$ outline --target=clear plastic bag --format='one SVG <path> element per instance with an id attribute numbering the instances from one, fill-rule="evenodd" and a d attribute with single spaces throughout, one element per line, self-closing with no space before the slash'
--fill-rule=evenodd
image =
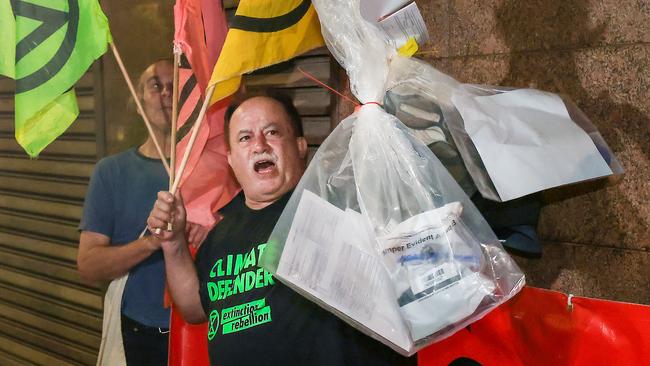
<path id="1" fill-rule="evenodd" d="M 493 232 L 464 192 L 432 152 L 403 123 L 376 104 L 366 104 L 340 123 L 320 147 L 293 193 L 271 235 L 260 264 L 281 281 L 362 331 L 406 355 L 412 354 L 425 345 L 448 336 L 477 320 L 518 292 L 524 284 L 524 275 L 503 249 Z M 358 0 L 314 0 L 328 48 L 350 75 L 352 91 L 362 103 L 382 101 L 386 92 L 390 61 L 396 57 L 381 33 L 360 17 Z"/>

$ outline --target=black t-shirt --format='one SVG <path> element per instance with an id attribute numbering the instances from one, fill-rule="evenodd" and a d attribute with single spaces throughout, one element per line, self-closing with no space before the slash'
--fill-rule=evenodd
<path id="1" fill-rule="evenodd" d="M 261 210 L 252 210 L 245 205 L 243 194 L 239 195 L 222 210 L 223 219 L 208 236 L 198 253 L 196 263 L 200 284 L 200 297 L 209 322 L 208 337 L 209 356 L 213 365 L 391 365 L 416 365 L 416 357 L 405 358 L 372 338 L 366 336 L 274 279 L 267 271 L 257 266 L 271 232 L 289 198 L 290 192 L 279 200 Z"/>

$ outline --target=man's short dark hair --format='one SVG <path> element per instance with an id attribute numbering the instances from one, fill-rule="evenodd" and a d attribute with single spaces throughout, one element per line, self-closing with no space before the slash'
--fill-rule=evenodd
<path id="1" fill-rule="evenodd" d="M 286 114 L 288 115 L 293 132 L 296 137 L 303 137 L 304 135 L 301 117 L 293 103 L 292 99 L 287 94 L 273 90 L 269 90 L 262 96 L 267 97 L 276 101 L 282 106 Z M 230 149 L 229 132 L 229 125 L 232 116 L 239 106 L 247 100 L 259 96 L 257 95 L 252 95 L 241 98 L 235 98 L 229 105 L 226 110 L 224 117 L 224 136 L 227 148 Z"/>

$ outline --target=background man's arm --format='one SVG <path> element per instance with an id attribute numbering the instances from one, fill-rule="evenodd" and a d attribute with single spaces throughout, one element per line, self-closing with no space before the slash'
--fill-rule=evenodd
<path id="1" fill-rule="evenodd" d="M 78 267 L 82 280 L 89 284 L 108 281 L 119 277 L 129 272 L 135 266 L 147 258 L 154 252 L 160 248 L 160 241 L 157 237 L 149 236 L 140 238 L 130 243 L 122 245 L 111 245 L 109 237 L 99 233 L 88 231 L 82 231 L 80 236 L 79 249 L 77 260 Z"/>

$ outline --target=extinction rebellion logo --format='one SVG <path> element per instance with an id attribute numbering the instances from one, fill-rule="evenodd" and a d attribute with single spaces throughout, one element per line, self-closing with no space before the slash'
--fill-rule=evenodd
<path id="1" fill-rule="evenodd" d="M 212 310 L 209 317 L 209 321 L 208 338 L 210 340 L 212 340 L 217 333 L 218 332 L 219 324 L 219 314 L 218 310 Z"/>
<path id="2" fill-rule="evenodd" d="M 243 330 L 262 324 L 267 323 L 272 321 L 271 316 L 271 311 L 270 306 L 265 306 L 265 298 L 224 309 L 221 314 L 222 328 L 222 334 L 227 334 L 237 332 Z"/>
<path id="3" fill-rule="evenodd" d="M 260 299 L 251 302 L 223 309 L 220 318 L 218 310 L 212 310 L 209 317 L 208 340 L 212 340 L 218 332 L 220 324 L 222 328 L 222 334 L 234 333 L 243 330 L 272 321 L 270 306 L 265 304 L 265 299 Z"/>
<path id="4" fill-rule="evenodd" d="M 75 47 L 79 22 L 79 7 L 78 0 L 68 0 L 69 7 L 67 12 L 49 7 L 34 4 L 21 0 L 11 0 L 12 7 L 15 17 L 25 17 L 40 22 L 40 25 L 16 44 L 16 64 L 33 50 L 40 46 L 56 49 L 52 57 L 33 73 L 16 79 L 16 93 L 23 93 L 36 88 L 48 81 L 63 68 L 69 59 Z M 54 40 L 50 36 L 67 24 L 67 28 L 63 40 L 60 44 L 51 44 Z"/>

